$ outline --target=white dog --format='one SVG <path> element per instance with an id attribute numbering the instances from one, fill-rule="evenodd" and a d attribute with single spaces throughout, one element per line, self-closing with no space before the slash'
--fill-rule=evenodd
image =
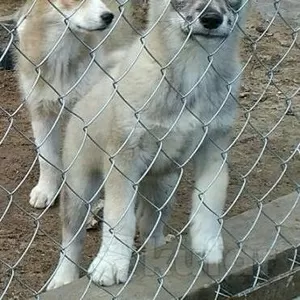
<path id="1" fill-rule="evenodd" d="M 62 167 L 61 158 L 61 116 L 65 107 L 69 108 L 79 99 L 86 95 L 106 72 L 113 74 L 113 68 L 124 53 L 120 50 L 126 48 L 137 36 L 135 32 L 123 17 L 120 18 L 119 6 L 116 1 L 107 1 L 110 5 L 110 10 L 101 0 L 84 0 L 80 1 L 66 0 L 55 0 L 51 1 L 28 1 L 20 11 L 17 26 L 19 39 L 18 68 L 21 90 L 31 115 L 33 132 L 39 155 L 40 171 L 40 177 L 38 183 L 31 192 L 30 203 L 33 207 L 40 208 L 53 204 L 61 185 L 61 171 Z M 123 6 L 130 21 L 133 10 L 131 2 Z M 101 43 L 108 34 L 110 36 L 101 45 Z M 109 32 L 113 27 L 113 33 Z"/>
<path id="2" fill-rule="evenodd" d="M 101 248 L 88 270 L 93 281 L 102 285 L 110 285 L 127 281 L 136 226 L 135 201 L 139 204 L 138 224 L 142 238 L 155 247 L 163 243 L 163 221 L 167 220 L 170 203 L 186 163 L 192 159 L 195 167 L 195 186 L 191 216 L 190 215 L 192 249 L 204 258 L 207 263 L 218 263 L 222 260 L 223 248 L 220 220 L 223 210 L 228 182 L 228 173 L 226 159 L 222 154 L 230 144 L 230 130 L 234 122 L 236 111 L 235 97 L 238 93 L 239 84 L 237 77 L 240 71 L 239 52 L 239 32 L 236 22 L 242 16 L 243 0 L 226 1 L 221 0 L 150 0 L 150 29 L 144 40 L 146 48 L 140 54 L 141 44 L 138 40 L 129 51 L 124 64 L 133 66 L 117 85 L 108 77 L 101 81 L 101 93 L 96 86 L 89 95 L 75 106 L 74 112 L 82 118 L 73 115 L 67 128 L 63 159 L 66 172 L 67 185 L 62 202 L 63 239 L 61 259 L 48 288 L 55 288 L 79 277 L 77 265 L 79 260 L 85 233 L 84 225 L 93 200 L 98 198 L 98 194 L 105 183 L 104 217 Z"/>

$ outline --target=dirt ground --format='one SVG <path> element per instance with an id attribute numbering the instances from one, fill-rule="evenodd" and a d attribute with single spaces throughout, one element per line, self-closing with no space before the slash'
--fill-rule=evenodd
<path id="1" fill-rule="evenodd" d="M 244 63 L 249 62 L 243 73 L 243 82 L 240 95 L 240 114 L 234 131 L 235 137 L 239 136 L 238 140 L 230 150 L 230 162 L 231 178 L 227 206 L 229 210 L 226 217 L 232 216 L 254 207 L 261 201 L 265 203 L 280 196 L 291 193 L 300 183 L 300 160 L 299 154 L 292 155 L 300 140 L 300 69 L 300 54 L 299 39 L 291 46 L 296 38 L 291 28 L 279 21 L 272 25 L 268 32 L 263 34 L 266 24 L 257 12 L 252 12 L 246 30 L 248 38 L 244 38 L 242 46 L 242 55 Z M 37 181 L 38 171 L 31 129 L 26 108 L 20 100 L 15 71 L 0 71 L 0 235 L 0 296 L 5 295 L 3 299 L 25 299 L 41 289 L 54 267 L 58 257 L 58 244 L 60 240 L 60 226 L 58 205 L 45 211 L 33 210 L 28 203 L 28 194 Z M 180 230 L 186 223 L 190 207 L 189 200 L 193 182 L 188 171 L 177 194 L 178 200 L 175 205 L 170 227 Z M 88 232 L 83 265 L 87 267 L 99 245 L 98 230 Z M 20 5 L 20 1 L 2 0 L 0 4 L 0 14 L 8 14 Z M 291 103 L 291 107 L 287 111 L 287 103 Z M 250 123 L 245 123 L 250 116 Z M 4 37 L 0 36 L 0 44 Z M 239 135 L 245 125 L 244 132 Z M 268 196 L 261 198 L 269 192 Z M 271 85 L 269 80 L 272 76 Z"/>

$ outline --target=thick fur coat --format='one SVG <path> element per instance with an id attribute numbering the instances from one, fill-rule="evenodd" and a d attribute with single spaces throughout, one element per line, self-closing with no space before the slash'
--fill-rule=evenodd
<path id="1" fill-rule="evenodd" d="M 219 263 L 223 258 L 223 240 L 221 234 L 222 216 L 228 182 L 226 150 L 230 144 L 230 132 L 236 116 L 236 99 L 238 95 L 240 66 L 239 55 L 239 30 L 236 22 L 242 17 L 243 1 L 172 0 L 150 0 L 149 27 L 142 40 L 134 43 L 119 67 L 127 72 L 120 72 L 115 81 L 107 77 L 101 80 L 101 88 L 96 86 L 74 109 L 75 114 L 68 124 L 63 156 L 67 185 L 62 201 L 63 239 L 62 243 L 63 255 L 49 287 L 54 288 L 78 278 L 78 263 L 85 231 L 83 226 L 93 201 L 98 198 L 99 192 L 105 184 L 105 199 L 101 249 L 89 268 L 90 277 L 98 284 L 109 285 L 127 281 L 137 220 L 141 237 L 150 246 L 158 246 L 164 243 L 163 224 L 167 219 L 174 194 L 187 163 L 192 160 L 195 171 L 195 185 L 190 222 L 192 249 L 208 263 Z M 135 202 L 138 206 L 137 217 L 135 213 Z"/>

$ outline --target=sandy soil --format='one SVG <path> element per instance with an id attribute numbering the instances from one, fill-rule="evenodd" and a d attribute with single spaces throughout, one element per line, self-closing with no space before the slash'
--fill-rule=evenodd
<path id="1" fill-rule="evenodd" d="M 299 154 L 292 155 L 300 139 L 300 96 L 298 92 L 300 85 L 300 57 L 299 38 L 292 48 L 294 37 L 291 28 L 279 22 L 271 26 L 267 33 L 263 34 L 266 24 L 258 13 L 252 12 L 247 27 L 247 37 L 243 39 L 242 50 L 243 61 L 248 63 L 243 73 L 243 81 L 240 97 L 240 114 L 234 131 L 235 137 L 239 136 L 238 140 L 230 150 L 230 162 L 231 178 L 227 205 L 230 209 L 226 217 L 235 215 L 256 206 L 259 201 L 266 202 L 293 191 L 300 180 L 300 163 Z M 1 167 L 0 180 L 0 294 L 9 286 L 3 299 L 24 299 L 40 290 L 53 269 L 58 256 L 58 244 L 60 240 L 60 226 L 58 205 L 44 212 L 32 209 L 28 203 L 28 196 L 38 177 L 38 170 L 30 125 L 27 112 L 19 97 L 15 71 L 0 71 L 0 163 Z M 193 182 L 188 171 L 177 194 L 178 200 L 175 205 L 169 231 L 173 228 L 179 230 L 185 225 L 190 207 L 189 199 Z M 99 245 L 98 230 L 88 232 L 83 264 L 85 267 L 91 260 Z M 0 6 L 1 14 L 9 13 L 19 5 L 20 1 L 2 0 Z M 0 45 L 5 39 L 3 32 L 0 38 Z M 270 192 L 267 197 L 262 197 Z M 286 108 L 290 103 L 290 109 Z M 250 122 L 246 122 L 250 116 Z M 239 135 L 243 127 L 243 133 Z"/>

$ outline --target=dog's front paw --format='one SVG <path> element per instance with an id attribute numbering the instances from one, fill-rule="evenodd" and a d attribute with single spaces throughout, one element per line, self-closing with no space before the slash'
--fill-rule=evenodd
<path id="1" fill-rule="evenodd" d="M 59 266 L 50 282 L 49 283 L 46 289 L 51 290 L 73 282 L 75 280 L 79 279 L 79 272 L 77 267 L 72 263 L 68 261 L 63 261 L 63 263 Z"/>
<path id="2" fill-rule="evenodd" d="M 128 273 L 130 261 L 130 257 L 122 255 L 105 253 L 101 254 L 100 252 L 93 261 L 90 266 L 88 270 L 89 275 L 93 282 L 100 285 L 106 286 L 110 286 L 116 283 L 117 284 L 126 282 L 128 277 Z"/>
<path id="3" fill-rule="evenodd" d="M 224 248 L 223 240 L 221 236 L 217 237 L 207 236 L 198 234 L 197 236 L 192 237 L 192 249 L 198 254 L 203 257 L 205 262 L 209 264 L 217 264 L 221 262 L 223 258 L 223 254 Z"/>
<path id="4" fill-rule="evenodd" d="M 58 190 L 58 187 L 56 183 L 52 184 L 50 182 L 47 184 L 41 183 L 39 182 L 32 190 L 30 194 L 30 198 L 29 202 L 31 206 L 35 208 L 42 209 L 54 204 L 55 200 L 54 198 Z"/>

